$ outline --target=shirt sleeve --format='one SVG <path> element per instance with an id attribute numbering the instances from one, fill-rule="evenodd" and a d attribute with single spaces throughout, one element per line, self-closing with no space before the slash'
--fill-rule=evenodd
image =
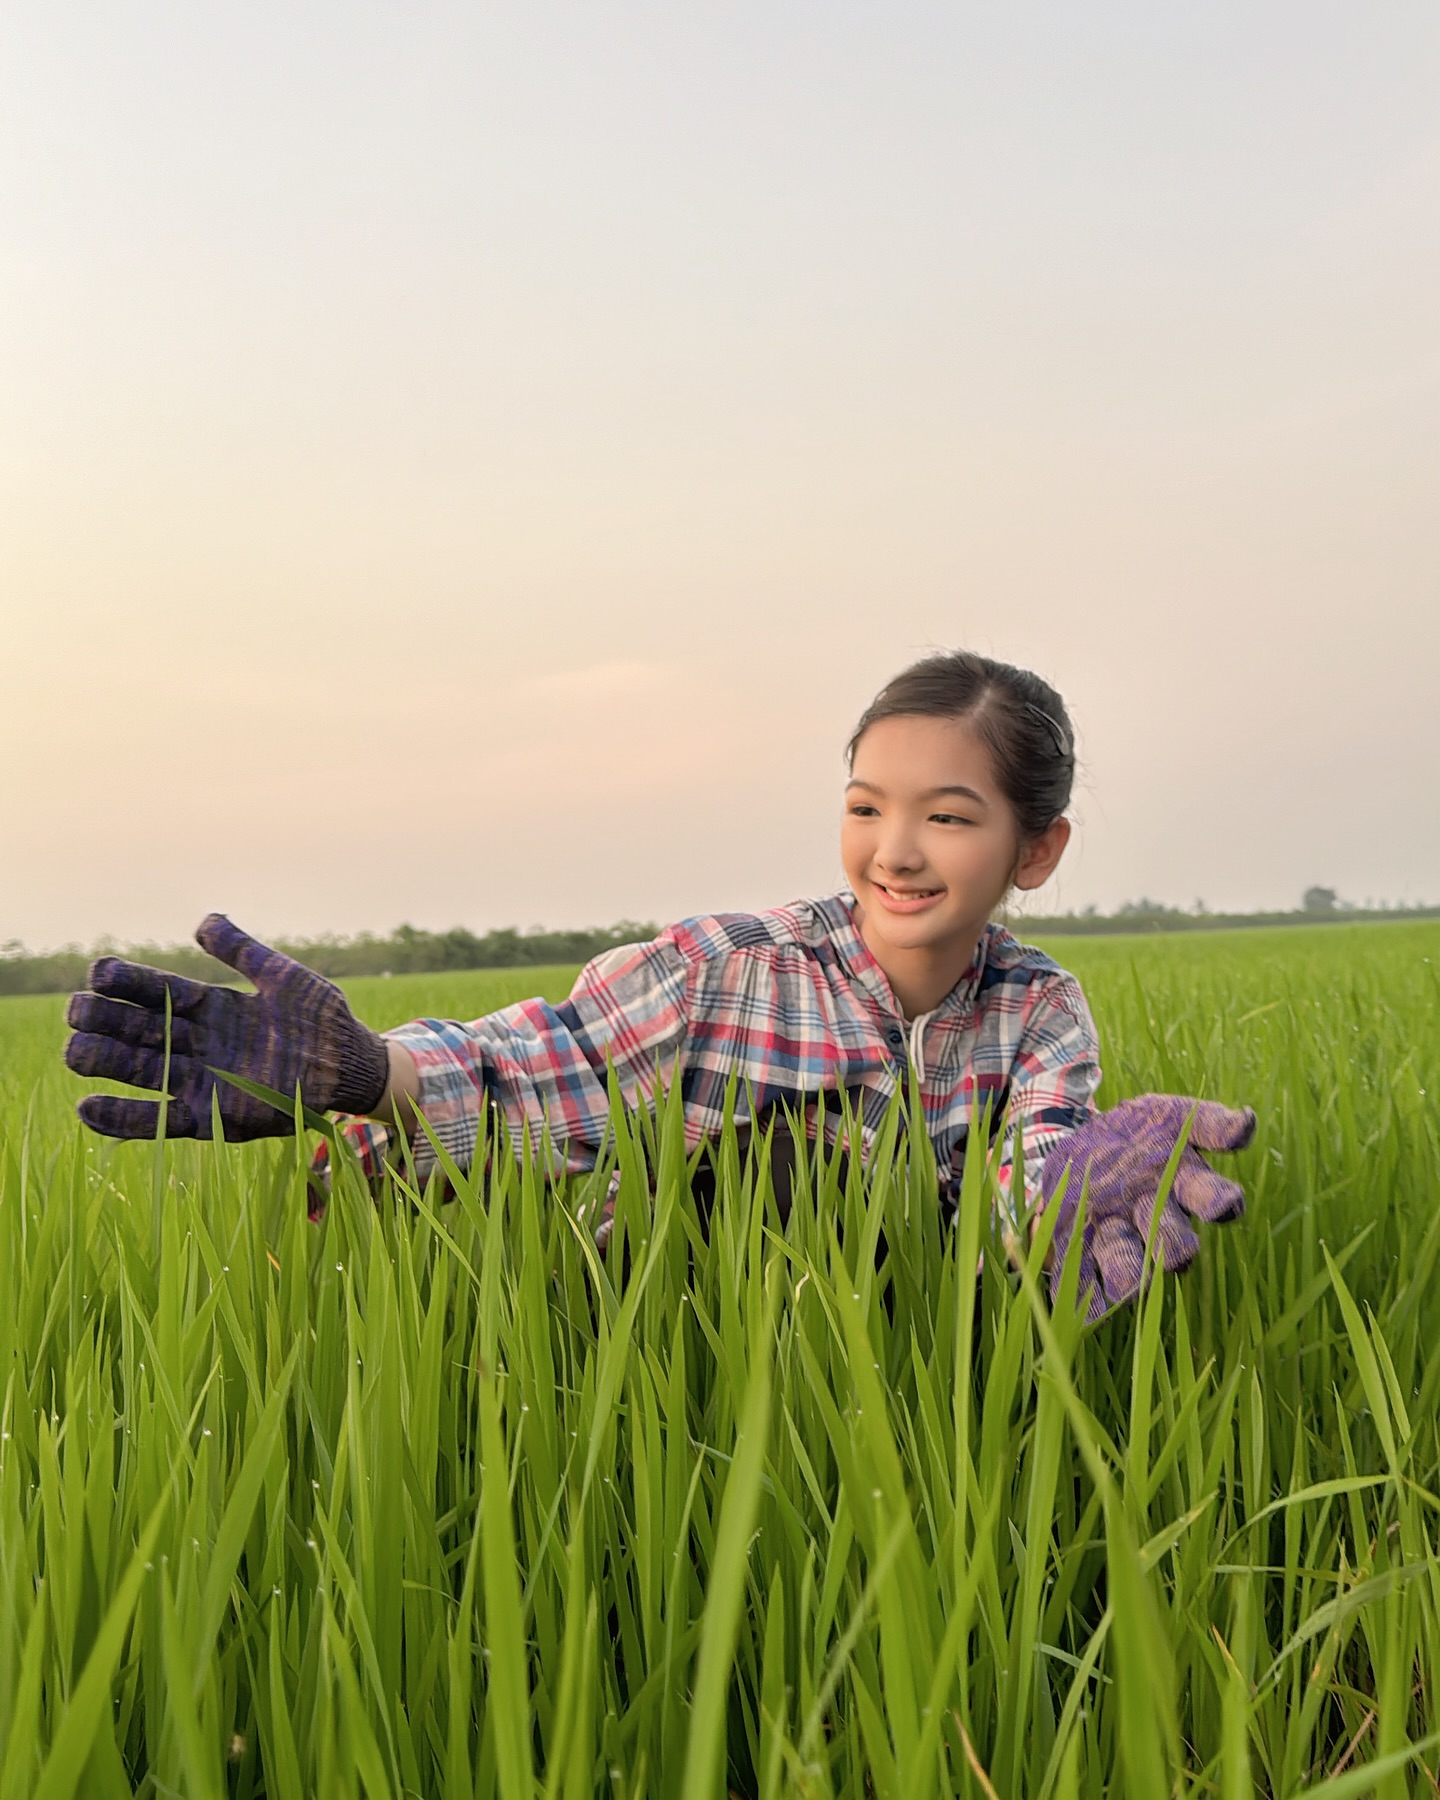
<path id="1" fill-rule="evenodd" d="M 420 1083 L 416 1104 L 440 1144 L 461 1168 L 470 1167 L 487 1109 L 503 1122 L 517 1148 L 527 1130 L 533 1147 L 549 1142 L 556 1171 L 593 1169 L 609 1120 L 609 1070 L 612 1066 L 628 1105 L 653 1102 L 657 1081 L 668 1085 L 677 1077 L 689 1019 L 689 965 L 668 934 L 645 944 L 616 947 L 584 967 L 567 1000 L 557 1006 L 539 998 L 521 1002 L 469 1023 L 423 1018 L 383 1034 L 405 1046 L 415 1060 Z M 368 1174 L 379 1173 L 379 1160 L 393 1147 L 393 1136 L 366 1120 L 344 1120 L 340 1126 Z M 417 1131 L 412 1147 L 417 1177 L 423 1180 L 436 1168 L 436 1154 L 425 1132 Z"/>
<path id="2" fill-rule="evenodd" d="M 355 1115 L 336 1114 L 333 1122 L 364 1176 L 373 1184 L 381 1178 L 399 1143 L 398 1135 L 394 1128 L 377 1120 Z M 330 1148 L 328 1140 L 321 1139 L 311 1159 L 309 1179 L 309 1216 L 316 1221 L 323 1215 L 330 1193 Z"/>
<path id="3" fill-rule="evenodd" d="M 1003 1189 L 1012 1194 L 1013 1224 L 1040 1200 L 1040 1173 L 1047 1154 L 1056 1141 L 1085 1123 L 1095 1112 L 1095 1095 L 1101 1079 L 1098 1038 L 1086 999 L 1075 977 L 1060 971 L 1036 988 L 1034 1003 L 1023 1030 L 1014 1065 L 999 1174 Z M 1017 1135 L 1023 1152 L 1023 1194 L 1012 1178 Z"/>

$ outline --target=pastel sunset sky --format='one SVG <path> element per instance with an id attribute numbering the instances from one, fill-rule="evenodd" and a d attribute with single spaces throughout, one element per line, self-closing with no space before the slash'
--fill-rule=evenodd
<path id="1" fill-rule="evenodd" d="M 1238 0 L 1195 6 L 752 0 L 488 6 L 331 0 L 48 5 L 19 0 L 0 25 L 0 942 L 182 937 L 213 907 L 261 934 L 419 925 L 584 924 L 770 904 L 835 886 L 843 742 L 872 691 L 919 653 L 963 644 L 1039 669 L 1063 691 L 1079 726 L 1078 835 L 1040 910 L 1151 895 L 1178 904 L 1290 907 L 1313 881 L 1353 897 L 1440 898 L 1440 19 L 1431 3 Z"/>

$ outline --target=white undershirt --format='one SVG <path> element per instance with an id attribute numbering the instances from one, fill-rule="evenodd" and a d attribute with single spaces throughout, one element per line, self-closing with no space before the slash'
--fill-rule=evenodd
<path id="1" fill-rule="evenodd" d="M 932 1011 L 921 1014 L 912 1021 L 910 1035 L 910 1056 L 914 1065 L 917 1079 L 923 1081 L 925 1074 L 923 1043 L 924 1029 L 930 1018 L 934 1016 L 934 1008 Z"/>

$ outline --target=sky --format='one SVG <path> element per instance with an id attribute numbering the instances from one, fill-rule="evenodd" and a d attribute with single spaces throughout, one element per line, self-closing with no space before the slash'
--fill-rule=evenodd
<path id="1" fill-rule="evenodd" d="M 1353 899 L 1440 900 L 1440 12 L 1426 0 L 991 5 L 797 0 L 468 5 L 330 0 L 47 5 L 17 0 L 0 19 L 0 944 L 183 938 L 213 908 L 262 935 L 421 926 L 580 925 L 770 905 L 836 887 L 843 743 L 871 694 L 917 655 L 963 645 L 1039 670 L 1063 692 L 1079 731 L 1074 843 L 1032 911 L 1150 898 L 1219 908 L 1290 907 L 1313 882 Z"/>

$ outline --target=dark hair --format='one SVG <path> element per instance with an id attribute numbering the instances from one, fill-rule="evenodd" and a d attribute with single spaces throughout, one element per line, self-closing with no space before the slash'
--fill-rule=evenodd
<path id="1" fill-rule="evenodd" d="M 891 679 L 866 709 L 847 746 L 847 763 L 853 767 L 855 751 L 866 730 L 882 719 L 900 716 L 944 717 L 970 722 L 992 755 L 997 783 L 1015 811 L 1023 839 L 1037 837 L 1065 812 L 1070 800 L 1075 768 L 1074 733 L 1063 701 L 1056 690 L 1034 673 L 965 650 L 925 657 Z"/>

